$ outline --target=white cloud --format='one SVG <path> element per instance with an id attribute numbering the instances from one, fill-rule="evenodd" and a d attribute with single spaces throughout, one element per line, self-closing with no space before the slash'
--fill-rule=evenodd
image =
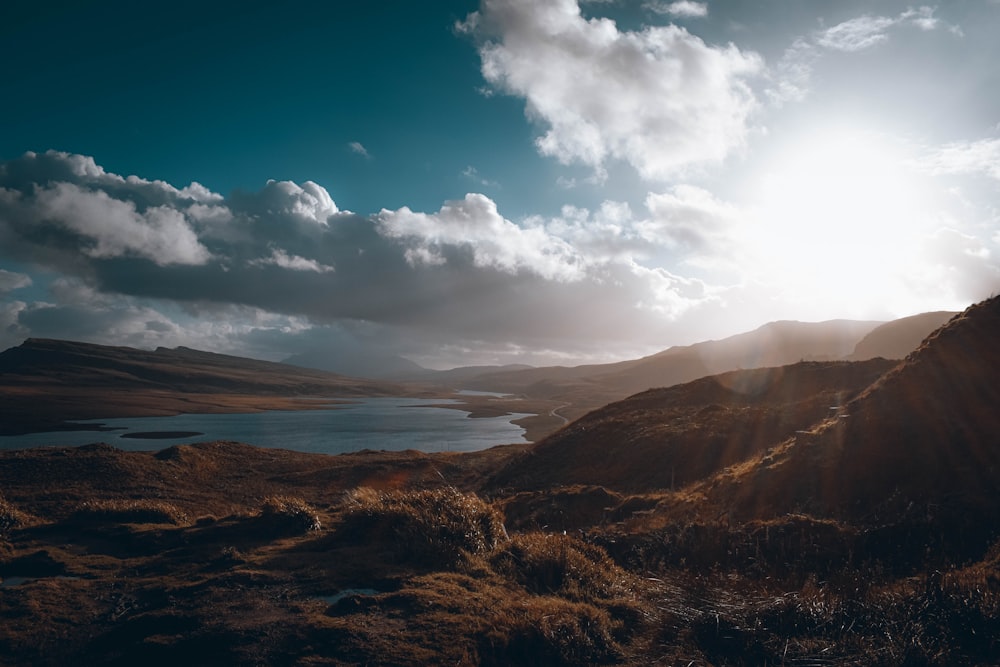
<path id="1" fill-rule="evenodd" d="M 44 221 L 50 221 L 85 238 L 83 252 L 93 257 L 114 257 L 128 255 L 145 257 L 160 265 L 173 264 L 204 264 L 211 254 L 200 242 L 181 212 L 164 206 L 150 208 L 140 214 L 131 202 L 114 199 L 103 191 L 89 191 L 71 183 L 58 183 L 34 193 L 34 212 Z"/>
<path id="2" fill-rule="evenodd" d="M 687 18 L 702 18 L 708 16 L 708 7 L 707 2 L 697 2 L 690 0 L 680 0 L 672 2 L 664 2 L 660 1 L 648 2 L 642 5 L 647 9 L 660 14 L 667 14 L 673 16 Z"/>
<path id="3" fill-rule="evenodd" d="M 371 155 L 365 146 L 361 143 L 356 141 L 348 142 L 348 147 L 350 151 L 363 157 L 367 159 L 371 159 Z"/>
<path id="4" fill-rule="evenodd" d="M 332 327 L 348 329 L 428 359 L 439 349 L 486 349 L 513 356 L 519 350 L 564 350 L 569 354 L 607 354 L 607 350 L 652 350 L 751 328 L 768 319 L 829 315 L 830 304 L 817 296 L 816 284 L 831 284 L 829 267 L 880 260 L 881 246 L 864 237 L 872 250 L 859 259 L 856 238 L 849 235 L 839 244 L 817 244 L 811 230 L 783 230 L 800 236 L 784 240 L 766 224 L 747 224 L 745 211 L 701 188 L 682 184 L 647 194 L 642 211 L 610 199 L 593 208 L 565 206 L 557 216 L 511 221 L 484 194 L 471 194 L 426 213 L 404 207 L 365 217 L 339 211 L 326 190 L 315 183 L 269 182 L 257 192 L 237 192 L 223 199 L 207 191 L 195 198 L 157 182 L 115 178 L 88 160 L 73 156 L 42 164 L 29 157 L 0 164 L 0 257 L 37 265 L 54 275 L 48 304 L 0 298 L 0 339 L 31 335 L 77 338 L 131 345 L 184 345 L 284 358 L 308 337 L 315 343 Z M 939 238 L 940 253 L 913 262 L 913 293 L 970 295 L 996 273 L 997 243 L 950 237 Z M 165 241 L 177 237 L 162 219 L 182 223 L 206 255 L 198 264 L 163 261 L 185 254 Z M 61 194 L 81 207 L 41 204 L 37 198 Z M 9 271 L 0 275 L 0 285 L 23 285 L 24 279 Z M 923 266 L 934 266 L 931 283 L 920 282 Z M 843 299 L 855 299 L 855 290 L 836 285 Z M 776 258 L 784 258 L 797 271 L 784 271 Z M 800 238 L 812 241 L 799 252 L 793 242 Z M 860 265 L 855 273 L 859 284 L 868 276 Z M 789 285 L 764 282 L 774 274 Z M 769 254 L 752 249 L 775 243 Z M 895 241 L 890 252 L 902 253 Z"/>
<path id="5" fill-rule="evenodd" d="M 676 247 L 682 247 L 697 255 L 711 254 L 718 256 L 727 254 L 728 234 L 738 223 L 740 212 L 733 206 L 719 200 L 706 190 L 693 186 L 681 184 L 664 193 L 651 193 L 647 196 L 646 205 L 651 217 L 639 225 L 643 236 L 656 243 Z"/>
<path id="6" fill-rule="evenodd" d="M 0 295 L 32 285 L 32 280 L 29 275 L 0 269 Z"/>
<path id="7" fill-rule="evenodd" d="M 982 240 L 954 229 L 944 228 L 924 240 L 921 270 L 908 277 L 911 286 L 915 291 L 933 294 L 947 292 L 955 304 L 966 304 L 983 299 L 990 294 L 1000 292 L 1000 264 L 995 255 L 995 247 L 991 248 Z"/>
<path id="8" fill-rule="evenodd" d="M 1000 180 L 1000 139 L 984 139 L 976 141 L 954 142 L 929 152 L 917 162 L 917 166 L 936 174 L 982 174 L 994 179 Z"/>
<path id="9" fill-rule="evenodd" d="M 833 50 L 850 52 L 863 50 L 888 40 L 887 29 L 897 23 L 898 19 L 886 17 L 863 15 L 843 22 L 825 30 L 817 36 L 816 43 L 820 46 Z"/>
<path id="10" fill-rule="evenodd" d="M 268 180 L 261 192 L 256 194 L 257 201 L 263 208 L 262 213 L 269 215 L 282 215 L 291 216 L 295 219 L 327 226 L 330 217 L 340 212 L 327 190 L 313 181 L 306 181 L 301 186 L 291 181 Z"/>
<path id="11" fill-rule="evenodd" d="M 502 217 L 493 201 L 482 194 L 467 194 L 463 200 L 446 202 L 436 214 L 416 213 L 405 207 L 395 211 L 382 210 L 378 216 L 379 232 L 388 237 L 402 240 L 410 246 L 409 260 L 413 263 L 441 264 L 445 247 L 449 246 L 467 249 L 473 256 L 475 266 L 493 268 L 510 273 L 527 271 L 548 279 L 563 281 L 579 280 L 583 275 L 582 259 L 569 244 L 550 235 L 541 227 L 523 228 Z"/>
<path id="12" fill-rule="evenodd" d="M 851 53 L 860 52 L 886 42 L 890 39 L 890 31 L 901 26 L 912 26 L 924 31 L 936 30 L 942 24 L 934 15 L 936 9 L 926 6 L 908 9 L 894 17 L 863 15 L 795 39 L 769 74 L 773 84 L 766 92 L 771 101 L 778 106 L 788 102 L 801 102 L 807 95 L 814 67 L 824 51 Z M 948 30 L 961 37 L 961 29 L 957 26 L 950 26 Z"/>
<path id="13" fill-rule="evenodd" d="M 940 20 L 934 16 L 935 8 L 927 6 L 922 6 L 915 9 L 911 8 L 904 12 L 900 16 L 900 20 L 904 21 L 908 21 L 920 29 L 926 31 L 934 30 L 939 26 Z"/>
<path id="14" fill-rule="evenodd" d="M 483 177 L 475 167 L 468 165 L 462 172 L 462 176 L 479 185 L 484 187 L 495 188 L 499 188 L 500 184 L 497 182 Z"/>
<path id="15" fill-rule="evenodd" d="M 526 113 L 547 129 L 535 142 L 539 151 L 564 163 L 581 163 L 599 170 L 615 158 L 628 162 L 646 179 L 665 179 L 693 166 L 718 162 L 745 143 L 750 117 L 758 104 L 745 79 L 759 73 L 764 66 L 758 54 L 743 52 L 732 45 L 722 48 L 711 46 L 679 26 L 649 27 L 637 32 L 620 31 L 610 19 L 584 19 L 575 0 L 539 3 L 516 0 L 486 0 L 480 13 L 472 15 L 461 27 L 479 37 L 483 76 L 497 90 L 526 99 Z"/>
<path id="16" fill-rule="evenodd" d="M 819 57 L 819 51 L 813 43 L 803 38 L 798 38 L 786 49 L 781 58 L 769 74 L 773 84 L 765 91 L 772 103 L 779 107 L 788 102 L 801 102 L 807 97 L 814 66 Z"/>
<path id="17" fill-rule="evenodd" d="M 275 266 L 295 271 L 309 271 L 317 273 L 322 273 L 331 272 L 335 270 L 333 266 L 323 264 L 313 259 L 308 259 L 298 255 L 291 255 L 281 249 L 274 248 L 268 257 L 252 260 L 248 263 L 253 266 Z"/>

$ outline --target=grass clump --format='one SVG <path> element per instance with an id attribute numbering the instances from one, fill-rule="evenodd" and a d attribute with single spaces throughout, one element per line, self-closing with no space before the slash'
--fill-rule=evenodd
<path id="1" fill-rule="evenodd" d="M 270 532 L 284 534 L 299 534 L 320 530 L 322 526 L 320 518 L 314 509 L 306 502 L 300 498 L 289 496 L 269 496 L 263 501 L 258 519 Z"/>
<path id="2" fill-rule="evenodd" d="M 591 601 L 598 599 L 604 600 L 631 596 L 633 578 L 611 560 L 603 549 L 567 535 L 533 532 L 517 535 L 491 556 L 491 565 L 496 571 L 525 588 L 528 592 L 538 595 L 557 594 L 568 599 Z"/>
<path id="3" fill-rule="evenodd" d="M 172 504 L 157 500 L 113 500 L 97 500 L 84 502 L 71 516 L 72 520 L 84 522 L 101 522 L 147 524 L 163 524 L 182 525 L 188 522 L 188 516 Z"/>
<path id="4" fill-rule="evenodd" d="M 617 638 L 620 624 L 606 610 L 590 604 L 576 603 L 555 597 L 540 597 L 522 605 L 517 611 L 510 610 L 504 619 L 490 618 L 494 625 L 478 638 L 479 665 L 587 665 L 620 663 L 623 656 L 622 647 Z"/>
<path id="5" fill-rule="evenodd" d="M 12 530 L 30 524 L 30 516 L 12 504 L 0 492 L 0 538 L 6 538 Z"/>
<path id="6" fill-rule="evenodd" d="M 492 551 L 508 538 L 500 513 L 474 494 L 463 493 L 450 488 L 407 492 L 397 491 L 378 491 L 368 488 L 356 489 L 348 494 L 346 514 L 340 534 L 353 538 L 360 538 L 371 544 L 382 544 L 400 560 L 429 566 L 454 564 L 467 555 L 482 555 Z"/>
<path id="7" fill-rule="evenodd" d="M 636 578 L 615 564 L 603 549 L 568 535 L 533 532 L 514 536 L 489 556 L 490 567 L 505 581 L 524 590 L 524 594 L 510 593 L 517 602 L 502 619 L 492 619 L 492 630 L 483 635 L 480 642 L 481 664 L 565 665 L 614 663 L 622 661 L 625 646 L 644 625 L 642 605 L 636 594 Z"/>

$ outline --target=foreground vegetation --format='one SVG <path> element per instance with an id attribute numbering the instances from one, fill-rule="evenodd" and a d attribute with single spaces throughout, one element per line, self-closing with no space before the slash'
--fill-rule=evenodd
<path id="1" fill-rule="evenodd" d="M 508 497 L 476 494 L 478 484 L 450 483 L 484 462 L 445 456 L 364 454 L 328 458 L 220 443 L 172 448 L 156 454 L 97 447 L 4 453 L 6 496 L 0 499 L 0 652 L 6 664 L 468 664 L 715 664 L 990 664 L 1000 657 L 1000 546 L 989 529 L 970 532 L 970 523 L 920 521 L 863 527 L 798 515 L 738 524 L 672 521 L 663 512 L 671 493 L 625 496 L 587 486 L 553 493 L 547 510 L 535 495 L 532 514 Z M 598 499 L 610 503 L 598 518 L 566 531 L 537 523 Z M 63 487 L 14 482 L 13 468 L 29 478 L 43 473 L 66 481 Z M 221 491 L 233 478 L 242 478 L 248 497 Z M 367 486 L 352 486 L 346 470 L 366 471 Z M 161 477 L 176 480 L 171 493 L 159 484 Z M 218 491 L 202 481 L 207 473 L 218 479 Z M 516 457 L 515 449 L 489 456 Z"/>

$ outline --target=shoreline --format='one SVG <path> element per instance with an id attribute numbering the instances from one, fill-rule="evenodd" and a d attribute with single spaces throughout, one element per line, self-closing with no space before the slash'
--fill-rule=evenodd
<path id="1" fill-rule="evenodd" d="M 244 414 L 275 410 L 311 410 L 332 409 L 352 403 L 354 399 L 375 398 L 379 396 L 331 397 L 307 396 L 277 396 L 233 394 L 185 394 L 161 391 L 145 392 L 128 392 L 117 390 L 88 391 L 89 387 L 80 389 L 68 395 L 64 394 L 47 414 L 40 414 L 46 407 L 32 396 L 5 396 L 0 405 L 8 415 L 17 415 L 0 423 L 0 436 L 13 436 L 74 431 L 106 433 L 122 430 L 99 423 L 80 423 L 85 421 L 120 418 L 143 418 L 192 414 Z M 528 413 L 528 416 L 512 419 L 511 423 L 524 429 L 524 440 L 536 442 L 564 425 L 566 420 L 554 412 L 565 404 L 548 400 L 459 394 L 442 392 L 438 395 L 400 396 L 400 398 L 437 398 L 457 401 L 426 406 L 467 411 L 469 418 L 486 418 Z M 33 405 L 18 405 L 17 397 Z M 123 437 L 138 438 L 134 433 Z"/>

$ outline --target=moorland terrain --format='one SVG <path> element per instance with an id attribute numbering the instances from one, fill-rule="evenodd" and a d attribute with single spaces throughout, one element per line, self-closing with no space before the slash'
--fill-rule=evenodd
<path id="1" fill-rule="evenodd" d="M 387 396 L 438 397 L 460 401 L 439 406 L 470 411 L 473 418 L 522 413 L 531 415 L 514 421 L 526 430 L 526 440 L 535 441 L 593 409 L 651 387 L 668 386 L 735 369 L 777 366 L 803 360 L 903 358 L 927 335 L 955 313 L 936 312 L 883 323 L 840 320 L 819 323 L 775 322 L 745 334 L 689 346 L 676 346 L 650 357 L 616 363 L 572 367 L 474 366 L 442 371 L 422 369 L 401 371 L 392 379 L 359 378 L 320 369 L 270 362 L 184 348 L 147 350 L 50 339 L 31 339 L 0 354 L 0 436 L 84 428 L 100 431 L 101 425 L 80 426 L 76 421 L 122 417 L 145 417 L 195 413 L 224 413 L 328 408 L 351 398 Z M 504 397 L 453 394 L 458 388 L 510 394 Z"/>
<path id="2" fill-rule="evenodd" d="M 794 359 L 790 364 L 726 372 L 632 395 L 591 412 L 532 445 L 504 446 L 474 453 L 364 452 L 328 457 L 219 441 L 131 453 L 103 445 L 0 452 L 0 655 L 14 665 L 99 664 L 561 664 L 773 665 L 784 664 L 996 664 L 1000 656 L 1000 416 L 999 297 L 954 316 L 901 360 Z"/>
<path id="3" fill-rule="evenodd" d="M 392 396 L 459 399 L 459 403 L 440 403 L 440 407 L 468 410 L 473 417 L 504 415 L 514 412 L 535 413 L 518 421 L 534 439 L 564 423 L 564 419 L 550 413 L 562 403 L 544 399 L 501 400 L 494 397 L 454 395 L 452 390 L 434 385 L 350 377 L 324 371 L 184 348 L 147 350 L 50 339 L 31 339 L 0 354 L 0 435 L 67 430 L 103 430 L 100 424 L 79 425 L 76 421 L 124 417 L 168 416 L 183 413 L 232 413 L 278 410 L 324 409 L 355 398 Z"/>

